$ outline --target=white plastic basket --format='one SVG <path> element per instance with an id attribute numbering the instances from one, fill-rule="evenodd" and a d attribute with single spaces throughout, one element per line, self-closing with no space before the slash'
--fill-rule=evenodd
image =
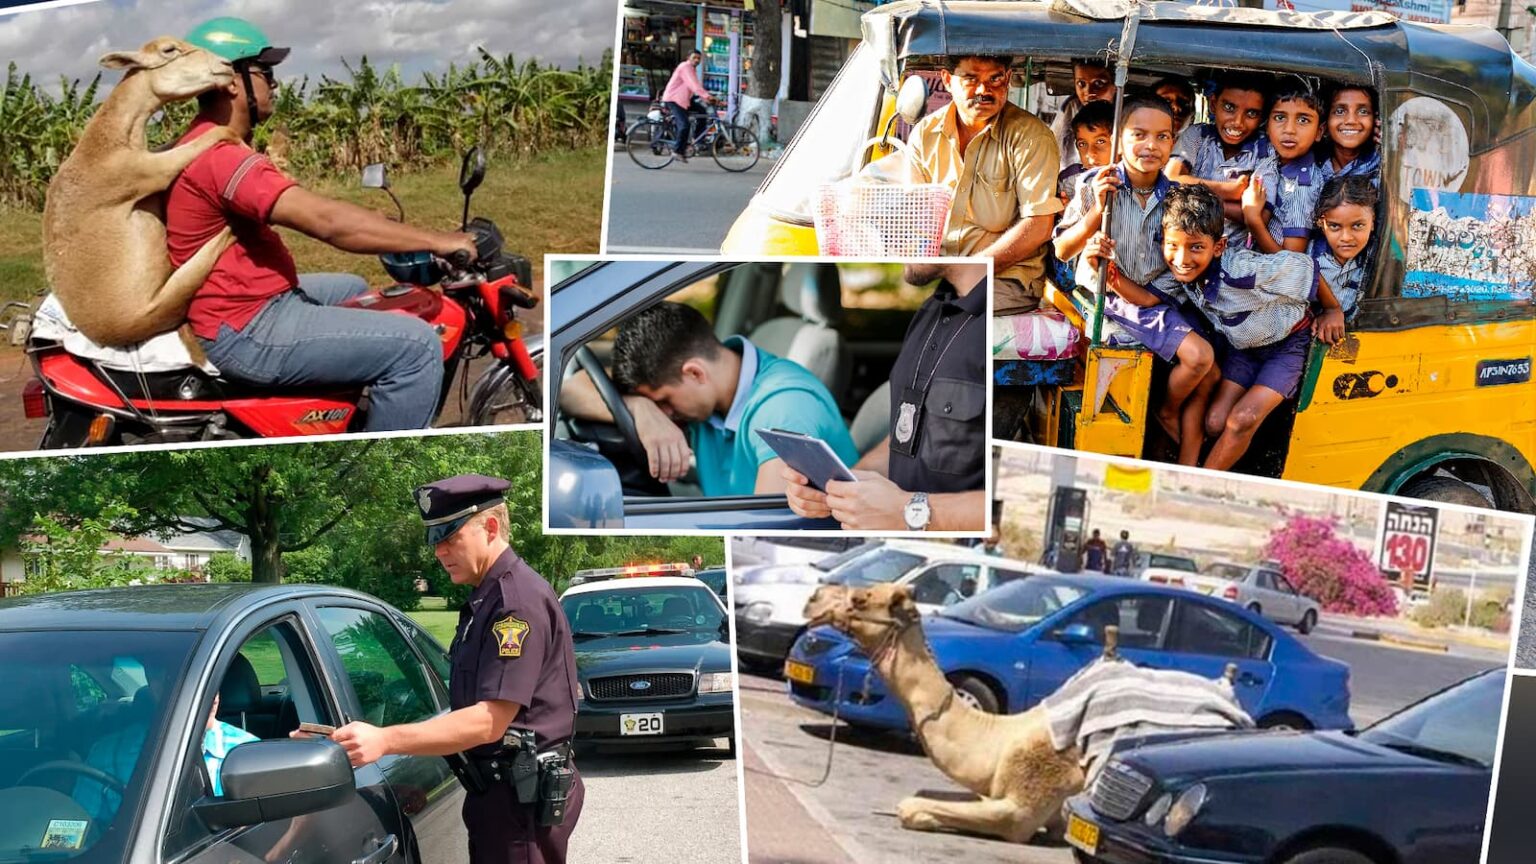
<path id="1" fill-rule="evenodd" d="M 813 215 L 819 250 L 821 255 L 853 257 L 931 257 L 940 255 L 953 196 L 948 187 L 941 184 L 878 184 L 844 183 L 821 185 L 817 190 Z"/>

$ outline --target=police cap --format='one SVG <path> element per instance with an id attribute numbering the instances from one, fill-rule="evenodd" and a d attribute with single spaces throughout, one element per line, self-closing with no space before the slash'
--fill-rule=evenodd
<path id="1" fill-rule="evenodd" d="M 452 477 L 418 487 L 414 494 L 426 529 L 428 544 L 434 546 L 449 538 L 463 526 L 471 516 L 503 503 L 505 490 L 512 484 L 499 478 L 476 474 L 466 474 Z"/>

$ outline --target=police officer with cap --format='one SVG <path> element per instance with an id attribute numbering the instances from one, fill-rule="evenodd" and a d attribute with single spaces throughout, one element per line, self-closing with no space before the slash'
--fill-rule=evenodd
<path id="1" fill-rule="evenodd" d="M 354 767 L 369 764 L 388 754 L 445 755 L 468 790 L 463 810 L 471 862 L 562 862 L 582 805 L 583 785 L 569 757 L 578 689 L 571 629 L 550 585 L 514 552 L 508 544 L 508 514 L 503 498 L 508 481 L 481 475 L 460 475 L 419 487 L 415 493 L 429 542 L 454 584 L 475 586 L 463 608 L 451 650 L 450 713 L 419 723 L 380 727 L 353 721 L 331 735 L 347 751 Z"/>

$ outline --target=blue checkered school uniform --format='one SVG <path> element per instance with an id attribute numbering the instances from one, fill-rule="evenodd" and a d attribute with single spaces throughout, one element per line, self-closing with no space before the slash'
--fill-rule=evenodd
<path id="1" fill-rule="evenodd" d="M 1254 173 L 1264 183 L 1270 214 L 1267 224 L 1271 235 L 1281 246 L 1286 238 L 1306 238 L 1311 235 L 1314 224 L 1314 212 L 1324 181 L 1312 151 L 1300 157 L 1283 164 L 1274 153 L 1260 161 Z"/>
<path id="2" fill-rule="evenodd" d="M 1220 138 L 1213 123 L 1190 124 L 1178 137 L 1170 157 L 1185 160 L 1194 175 L 1203 179 L 1220 180 L 1232 180 L 1244 173 L 1255 171 L 1260 161 L 1272 153 L 1272 148 L 1266 136 L 1260 130 L 1241 145 L 1233 156 L 1227 157 Z M 1240 220 L 1228 220 L 1224 232 L 1229 244 L 1246 245 L 1248 239 L 1246 229 Z"/>
<path id="3" fill-rule="evenodd" d="M 1310 306 L 1317 296 L 1319 268 L 1313 257 L 1305 253 L 1282 251 L 1268 255 L 1230 246 L 1202 277 L 1189 284 L 1179 282 L 1166 272 L 1147 287 L 1160 295 L 1187 300 L 1200 311 L 1234 348 L 1241 350 L 1259 348 L 1282 341 L 1300 328 L 1309 317 Z"/>
<path id="4" fill-rule="evenodd" d="M 1369 251 L 1363 252 L 1347 262 L 1335 257 L 1324 237 L 1318 236 L 1313 239 L 1310 252 L 1317 266 L 1321 279 L 1329 286 L 1339 303 L 1347 322 L 1352 322 L 1364 289 L 1364 282 L 1368 267 Z"/>

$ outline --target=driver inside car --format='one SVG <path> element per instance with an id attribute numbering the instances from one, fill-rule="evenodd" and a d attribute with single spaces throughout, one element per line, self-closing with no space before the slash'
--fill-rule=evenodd
<path id="1" fill-rule="evenodd" d="M 443 345 L 429 323 L 413 317 L 339 306 L 369 289 L 365 279 L 351 274 L 298 274 L 293 257 L 272 225 L 287 227 L 349 253 L 368 254 L 428 251 L 445 258 L 460 252 L 476 255 L 473 235 L 414 228 L 362 207 L 322 196 L 301 187 L 248 145 L 256 126 L 274 113 L 275 69 L 290 49 L 274 47 L 256 26 L 237 18 L 217 18 L 197 26 L 185 40 L 231 62 L 236 74 L 231 83 L 198 96 L 199 112 L 180 140 L 191 141 L 218 124 L 228 126 L 247 143 L 219 143 L 192 162 L 167 192 L 165 211 L 168 252 L 177 268 L 228 226 L 235 237 L 193 299 L 186 316 L 209 359 L 229 378 L 263 386 L 337 385 L 370 387 L 366 431 L 426 428 L 435 414 L 443 376 Z"/>
<path id="2" fill-rule="evenodd" d="M 622 392 L 648 459 L 649 474 L 664 484 L 683 477 L 695 462 L 699 485 L 705 497 L 783 493 L 783 461 L 754 430 L 779 429 L 823 439 L 846 464 L 854 464 L 859 455 L 832 395 L 816 376 L 795 362 L 772 355 L 738 335 L 719 341 L 707 319 L 693 307 L 664 301 L 633 316 L 619 326 L 610 364 L 612 379 Z M 612 422 L 613 417 L 586 372 L 579 372 L 561 387 L 560 408 L 571 416 L 598 422 Z"/>

